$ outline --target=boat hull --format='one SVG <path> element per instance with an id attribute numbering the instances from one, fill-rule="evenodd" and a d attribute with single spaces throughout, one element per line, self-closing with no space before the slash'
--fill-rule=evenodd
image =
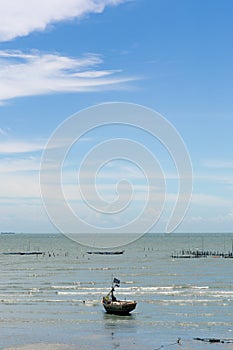
<path id="1" fill-rule="evenodd" d="M 107 313 L 111 314 L 120 315 L 129 315 L 131 311 L 133 311 L 136 307 L 137 304 L 136 301 L 116 301 L 104 302 L 103 300 L 103 305 Z"/>

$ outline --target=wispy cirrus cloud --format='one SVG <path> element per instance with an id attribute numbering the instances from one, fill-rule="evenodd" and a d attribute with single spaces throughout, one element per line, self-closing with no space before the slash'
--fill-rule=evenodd
<path id="1" fill-rule="evenodd" d="M 50 54 L 46 54 L 34 51 L 27 53 L 20 51 L 12 51 L 2 50 L 0 53 L 0 103 L 13 98 L 27 96 L 57 93 L 95 91 L 109 89 L 113 89 L 113 86 L 119 85 L 135 79 L 136 78 L 122 76 L 119 70 L 104 70 L 98 67 L 104 62 L 99 55 L 89 54 L 80 58 L 64 56 L 54 53 Z"/>
<path id="2" fill-rule="evenodd" d="M 34 31 L 43 31 L 50 25 L 57 22 L 71 20 L 77 18 L 79 19 L 91 13 L 102 13 L 107 6 L 118 5 L 129 0 L 52 0 L 46 1 L 42 0 L 11 0 L 9 1 L 0 1 L 0 41 L 8 41 L 17 37 L 26 36 Z"/>
<path id="3" fill-rule="evenodd" d="M 225 213 L 217 215 L 213 215 L 210 217 L 204 217 L 200 215 L 201 216 L 195 216 L 189 219 L 187 219 L 187 221 L 195 223 L 200 223 L 211 224 L 209 223 L 216 224 L 222 224 L 220 225 L 231 223 L 232 225 L 233 221 L 233 210 L 228 211 L 230 212 L 226 211 Z M 231 229 L 230 231 L 227 232 L 231 232 Z"/>
<path id="4" fill-rule="evenodd" d="M 0 159 L 0 163 L 1 175 L 1 177 L 3 173 L 14 174 L 16 182 L 17 182 L 17 178 L 19 175 L 19 173 L 29 173 L 27 174 L 31 176 L 31 172 L 38 172 L 40 169 L 40 158 L 31 156 L 27 156 L 29 157 L 14 158 L 10 157 L 6 157 L 2 159 Z"/>
<path id="5" fill-rule="evenodd" d="M 203 165 L 208 168 L 225 169 L 233 169 L 233 163 L 232 161 L 222 160 L 208 160 L 204 162 L 203 161 Z"/>
<path id="6" fill-rule="evenodd" d="M 1 141 L 0 144 L 0 155 L 20 154 L 21 153 L 29 153 L 41 151 L 44 149 L 45 143 L 43 142 L 35 142 L 19 141 L 15 140 L 13 141 Z"/>

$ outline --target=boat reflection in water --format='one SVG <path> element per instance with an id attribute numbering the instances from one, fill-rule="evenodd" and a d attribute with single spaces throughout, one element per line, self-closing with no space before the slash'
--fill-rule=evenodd
<path id="1" fill-rule="evenodd" d="M 121 300 L 117 300 L 114 294 L 115 289 L 116 285 L 118 288 L 121 281 L 115 278 L 114 278 L 111 290 L 110 291 L 102 300 L 102 303 L 107 313 L 112 314 L 125 316 L 123 315 L 129 315 L 131 311 L 132 311 L 136 308 L 137 302 L 135 301 Z"/>

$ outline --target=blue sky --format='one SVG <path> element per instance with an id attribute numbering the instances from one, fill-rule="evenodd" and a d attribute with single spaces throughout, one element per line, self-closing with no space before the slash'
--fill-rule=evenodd
<path id="1" fill-rule="evenodd" d="M 119 101 L 139 104 L 159 112 L 173 125 L 183 138 L 190 155 L 193 167 L 193 194 L 188 213 L 176 231 L 189 232 L 233 232 L 233 160 L 232 156 L 233 96 L 233 45 L 232 1 L 170 0 L 68 0 L 28 1 L 14 0 L 0 4 L 0 194 L 0 231 L 33 232 L 56 232 L 44 209 L 40 193 L 39 174 L 42 152 L 53 131 L 70 116 L 83 109 L 100 103 Z M 159 160 L 165 174 L 167 186 L 167 200 L 159 223 L 154 231 L 163 231 L 173 206 L 178 185 L 174 176 L 175 168 L 168 155 L 159 142 L 146 135 L 120 127 L 99 129 L 86 135 L 82 141 L 82 147 L 71 152 L 64 175 L 64 189 L 70 202 L 76 201 L 77 210 L 83 218 L 86 214 L 82 210 L 79 196 L 75 197 L 75 179 L 73 174 L 85 153 L 100 142 L 116 137 L 130 137 L 145 144 Z M 138 168 L 123 160 L 105 167 L 98 189 L 107 200 L 112 200 L 113 193 L 109 188 L 122 176 L 130 176 L 130 181 L 139 191 L 135 205 L 129 215 L 140 210 L 146 184 Z M 122 223 L 128 218 L 121 216 Z"/>

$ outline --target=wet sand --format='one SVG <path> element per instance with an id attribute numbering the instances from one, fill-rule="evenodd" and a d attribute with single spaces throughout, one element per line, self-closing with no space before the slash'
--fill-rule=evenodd
<path id="1" fill-rule="evenodd" d="M 142 350 L 146 349 L 157 350 L 164 350 L 168 349 L 173 350 L 203 350 L 204 347 L 206 350 L 217 349 L 228 350 L 232 349 L 232 344 L 226 344 L 228 343 L 220 344 L 216 343 L 212 344 L 191 340 L 183 340 L 181 339 L 180 343 L 173 342 L 175 344 L 167 343 L 159 344 L 155 342 L 155 346 L 149 347 L 148 348 L 148 344 L 144 344 L 144 347 L 141 343 L 139 344 L 133 343 L 117 344 L 113 344 L 114 348 L 118 348 L 124 350 L 126 349 L 131 350 Z M 86 344 L 82 343 L 74 345 L 67 344 L 49 343 L 42 343 L 28 344 L 11 347 L 4 348 L 3 350 L 90 350 L 94 348 L 100 350 L 97 344 L 91 344 L 88 340 Z"/>

